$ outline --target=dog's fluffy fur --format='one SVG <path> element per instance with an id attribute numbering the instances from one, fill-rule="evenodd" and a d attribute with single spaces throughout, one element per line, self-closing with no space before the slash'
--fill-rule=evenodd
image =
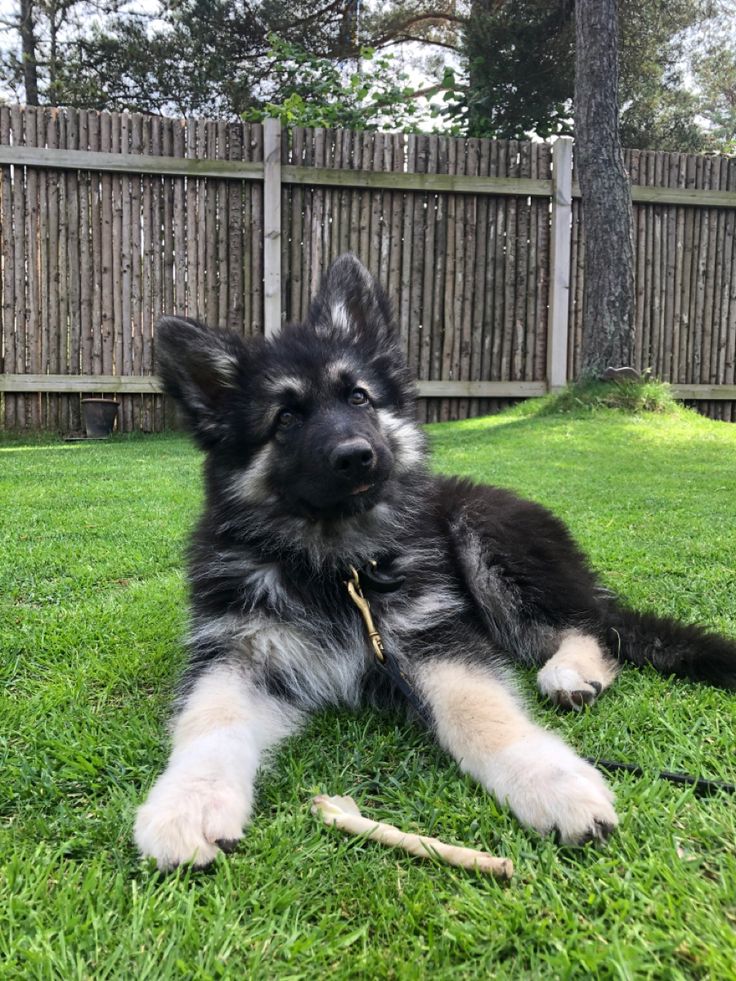
<path id="1" fill-rule="evenodd" d="M 184 319 L 164 318 L 157 331 L 159 366 L 166 389 L 179 403 L 205 456 L 206 505 L 190 551 L 191 600 L 190 657 L 174 717 L 172 758 L 138 813 L 135 835 L 140 851 L 166 869 L 188 861 L 201 866 L 239 839 L 252 809 L 254 779 L 264 752 L 298 728 L 307 714 L 326 706 L 402 698 L 378 670 L 360 617 L 344 589 L 349 569 L 373 560 L 405 583 L 394 593 L 369 595 L 386 648 L 427 707 L 436 737 L 458 763 L 530 827 L 543 834 L 554 830 L 566 844 L 605 838 L 618 823 L 611 792 L 600 774 L 556 736 L 531 722 L 509 676 L 509 664 L 536 665 L 540 692 L 558 706 L 576 709 L 593 702 L 616 678 L 620 660 L 652 664 L 661 671 L 731 687 L 736 686 L 736 643 L 693 627 L 630 612 L 602 589 L 564 525 L 545 509 L 501 489 L 431 475 L 426 466 L 424 437 L 414 421 L 414 390 L 391 323 L 390 306 L 368 272 L 349 254 L 329 268 L 305 325 L 285 328 L 276 338 L 249 340 Z"/>

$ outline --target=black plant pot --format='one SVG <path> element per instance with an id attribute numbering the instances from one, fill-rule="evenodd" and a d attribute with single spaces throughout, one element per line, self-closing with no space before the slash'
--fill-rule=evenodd
<path id="1" fill-rule="evenodd" d="M 100 398 L 84 398 L 82 401 L 85 429 L 88 438 L 102 438 L 109 437 L 112 433 L 118 410 L 119 402 L 115 400 Z"/>

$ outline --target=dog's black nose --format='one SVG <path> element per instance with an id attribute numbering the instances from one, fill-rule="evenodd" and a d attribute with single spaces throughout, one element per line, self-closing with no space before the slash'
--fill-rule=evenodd
<path id="1" fill-rule="evenodd" d="M 353 481 L 367 478 L 375 466 L 376 458 L 375 452 L 369 442 L 363 438 L 352 438 L 341 443 L 332 450 L 329 455 L 329 463 L 333 470 L 339 475 Z"/>

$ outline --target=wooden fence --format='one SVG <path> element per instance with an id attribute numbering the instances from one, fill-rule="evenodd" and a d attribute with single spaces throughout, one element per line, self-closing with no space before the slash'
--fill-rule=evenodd
<path id="1" fill-rule="evenodd" d="M 406 353 L 420 383 L 420 419 L 433 421 L 489 412 L 510 399 L 538 395 L 576 375 L 578 367 L 584 269 L 583 229 L 568 140 L 553 144 L 281 128 L 206 120 L 175 120 L 137 115 L 0 107 L 0 312 L 2 323 L 3 424 L 7 428 L 79 429 L 80 394 L 119 393 L 121 429 L 159 430 L 173 420 L 155 382 L 153 325 L 162 312 L 179 312 L 247 333 L 275 331 L 281 322 L 301 320 L 326 264 L 348 248 L 356 252 L 378 277 L 393 300 Z M 628 150 L 635 214 L 637 270 L 637 364 L 672 382 L 712 417 L 730 420 L 736 416 L 736 251 L 733 246 L 736 211 L 736 160 Z"/>

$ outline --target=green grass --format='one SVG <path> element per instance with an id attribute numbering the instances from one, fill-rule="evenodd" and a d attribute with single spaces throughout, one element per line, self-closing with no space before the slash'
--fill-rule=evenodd
<path id="1" fill-rule="evenodd" d="M 586 409 L 593 411 L 602 408 L 619 409 L 630 413 L 651 412 L 673 412 L 678 409 L 670 386 L 664 382 L 646 379 L 642 381 L 629 381 L 619 382 L 594 380 L 570 385 L 557 394 L 548 397 L 534 407 L 534 413 L 543 415 L 574 412 L 578 413 Z"/>
<path id="2" fill-rule="evenodd" d="M 134 809 L 165 762 L 167 704 L 182 657 L 180 637 L 186 615 L 181 552 L 201 499 L 198 456 L 182 437 L 124 438 L 108 444 L 62 444 L 53 439 L 0 440 L 0 636 L 2 676 L 0 802 L 0 978 L 370 978 L 580 977 L 625 978 L 736 977 L 736 811 L 732 797 L 697 800 L 692 793 L 648 777 L 614 776 L 622 827 L 605 848 L 563 849 L 524 830 L 448 760 L 423 731 L 394 717 L 333 711 L 314 720 L 303 737 L 288 742 L 260 781 L 256 817 L 239 850 L 205 875 L 184 870 L 162 879 L 138 859 L 130 841 Z M 637 415 L 596 408 L 549 415 L 529 404 L 496 418 L 430 427 L 437 468 L 509 486 L 550 506 L 568 522 L 609 584 L 639 605 L 701 622 L 736 635 L 736 428 L 685 412 Z M 537 702 L 530 674 L 523 679 L 534 714 L 582 752 L 735 780 L 736 698 L 726 693 L 628 670 L 593 710 L 574 716 L 557 715 Z M 513 858 L 517 872 L 508 887 L 477 875 L 399 856 L 370 842 L 349 841 L 309 815 L 309 798 L 319 791 L 352 795 L 371 816 Z"/>

